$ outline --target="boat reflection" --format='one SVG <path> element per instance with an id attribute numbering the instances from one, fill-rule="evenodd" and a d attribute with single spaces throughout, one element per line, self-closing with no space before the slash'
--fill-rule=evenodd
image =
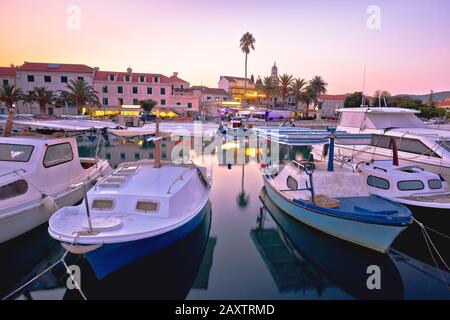
<path id="1" fill-rule="evenodd" d="M 208 263 L 202 265 L 202 261 L 208 241 L 211 222 L 211 206 L 208 202 L 205 218 L 195 230 L 183 239 L 171 246 L 122 269 L 121 269 L 102 280 L 98 280 L 86 260 L 82 260 L 79 265 L 81 270 L 81 285 L 83 292 L 88 299 L 150 299 L 154 300 L 175 299 L 185 299 L 194 283 L 209 283 L 204 277 L 209 276 L 209 269 L 212 265 Z M 77 290 L 67 290 L 64 298 L 65 300 L 82 299 Z M 204 279 L 195 280 L 201 266 L 203 271 L 198 275 Z"/>
<path id="2" fill-rule="evenodd" d="M 289 273 L 294 275 L 291 280 L 291 284 L 280 283 L 280 277 L 273 277 L 279 288 L 283 289 L 290 286 L 296 287 L 298 283 L 315 287 L 318 293 L 322 292 L 327 286 L 334 284 L 352 296 L 358 299 L 403 299 L 403 286 L 400 274 L 388 255 L 380 254 L 345 242 L 312 229 L 291 218 L 273 203 L 263 187 L 260 195 L 260 199 L 263 205 L 263 209 L 259 218 L 259 226 L 268 217 L 263 216 L 268 213 L 277 225 L 272 231 L 263 226 L 253 231 L 254 234 L 272 232 L 273 244 L 279 247 L 276 254 L 283 255 L 290 268 Z M 380 290 L 368 290 L 367 279 L 371 276 L 367 272 L 367 268 L 372 265 L 380 266 L 382 286 Z M 270 261 L 270 268 L 276 267 L 276 261 Z M 279 237 L 274 236 L 277 228 Z M 282 262 L 279 266 L 286 267 Z M 282 274 L 282 270 L 276 273 Z"/>
<path id="3" fill-rule="evenodd" d="M 0 245 L 0 298 L 2 298 L 31 279 L 62 256 L 64 250 L 59 243 L 48 236 L 48 224 L 44 224 L 25 234 Z M 58 287 L 58 278 L 64 276 L 64 270 L 54 269 L 54 272 L 45 276 L 46 288 Z M 31 296 L 27 293 L 31 290 L 39 290 L 43 288 L 42 284 L 35 283 L 25 290 L 27 296 Z"/>
<path id="4" fill-rule="evenodd" d="M 78 265 L 81 270 L 81 289 L 88 300 L 95 299 L 184 299 L 192 288 L 207 288 L 214 249 L 217 238 L 209 238 L 211 222 L 211 204 L 207 203 L 207 211 L 203 220 L 196 229 L 184 238 L 171 246 L 122 269 L 99 281 L 96 277 L 88 262 L 82 256 L 70 254 L 66 256 L 65 260 L 68 265 Z M 24 236 L 0 246 L 0 280 L 0 297 L 4 297 L 30 280 L 62 257 L 65 251 L 58 242 L 48 236 L 47 225 L 42 225 Z M 83 299 L 78 290 L 67 290 L 66 284 L 68 277 L 63 264 L 59 264 L 11 298 L 16 299 L 57 299 L 76 300 Z"/>

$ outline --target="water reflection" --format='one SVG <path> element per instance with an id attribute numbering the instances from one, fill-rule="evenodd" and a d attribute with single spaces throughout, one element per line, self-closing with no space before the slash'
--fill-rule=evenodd
<path id="1" fill-rule="evenodd" d="M 76 264 L 81 270 L 81 290 L 88 300 L 95 299 L 184 299 L 193 287 L 207 288 L 214 247 L 217 239 L 209 238 L 209 234 L 211 223 L 211 206 L 209 202 L 207 212 L 202 222 L 193 232 L 173 245 L 114 273 L 101 281 L 97 280 L 94 273 L 86 259 L 78 255 L 69 255 L 64 259 L 68 265 Z M 7 272 L 7 277 L 2 278 L 2 285 L 1 289 L 2 297 L 20 285 L 25 283 L 61 257 L 64 251 L 60 245 L 49 237 L 42 234 L 47 232 L 47 226 L 43 226 L 21 238 L 9 244 L 21 252 L 2 247 L 1 255 L 2 261 L 10 263 L 3 263 L 1 271 Z M 61 263 L 13 297 L 17 299 L 54 299 L 79 300 L 83 298 L 77 290 L 67 290 L 66 284 L 67 276 L 65 269 Z M 9 252 L 10 260 L 3 260 Z M 24 266 L 23 270 L 18 270 L 17 266 Z"/>
<path id="2" fill-rule="evenodd" d="M 241 184 L 241 189 L 237 197 L 237 203 L 239 207 L 239 208 L 244 209 L 248 206 L 249 202 L 249 197 L 245 190 L 244 184 L 245 180 L 244 181 L 245 175 L 245 166 L 244 164 L 240 167 L 242 167 Z"/>
<path id="3" fill-rule="evenodd" d="M 346 243 L 313 230 L 292 219 L 274 205 L 261 190 L 264 184 L 259 172 L 260 150 L 249 146 L 247 142 L 236 148 L 234 142 L 230 142 L 228 150 L 215 149 L 212 155 L 198 155 L 191 144 L 191 150 L 181 156 L 198 164 L 208 166 L 213 176 L 210 199 L 214 215 L 209 214 L 195 232 L 175 246 L 160 252 L 102 281 L 97 281 L 86 263 L 74 256 L 69 256 L 68 264 L 80 264 L 82 268 L 82 287 L 88 299 L 116 298 L 159 299 L 344 299 L 358 298 L 363 299 L 391 298 L 408 299 L 427 298 L 450 299 L 450 295 L 431 259 L 420 231 L 413 225 L 397 239 L 389 255 L 381 255 Z M 0 247 L 0 292 L 2 296 L 27 281 L 61 257 L 63 253 L 61 246 L 47 235 L 47 224 L 19 238 Z M 106 135 L 101 138 L 98 149 L 100 157 L 107 158 L 114 168 L 123 162 L 154 158 L 154 145 L 144 137 L 125 139 Z M 67 291 L 65 269 L 60 265 L 15 297 L 22 299 L 81 299 L 77 291 Z M 369 291 L 366 286 L 367 266 L 372 264 L 380 265 L 382 275 L 382 291 Z M 288 148 L 280 146 L 280 159 L 308 160 L 311 151 L 306 147 Z M 93 157 L 97 148 L 97 138 L 79 137 L 80 155 Z M 162 143 L 163 158 L 168 159 L 181 140 L 164 139 Z M 449 242 L 431 235 L 446 260 L 450 262 Z M 243 147 L 244 156 L 243 160 L 237 155 Z M 450 284 L 450 275 L 444 272 L 444 276 Z"/>
<path id="4" fill-rule="evenodd" d="M 450 293 L 440 277 L 441 273 L 448 283 L 450 279 L 450 274 L 437 269 L 401 252 L 396 249 L 392 249 L 389 254 L 381 254 L 337 239 L 317 231 L 295 220 L 276 206 L 267 195 L 265 188 L 263 188 L 260 197 L 263 207 L 257 221 L 257 228 L 251 231 L 251 235 L 265 259 L 269 269 L 274 269 L 273 276 L 280 290 L 296 288 L 301 278 L 301 284 L 314 285 L 318 293 L 322 292 L 327 281 L 316 275 L 321 275 L 357 299 L 394 299 L 415 298 L 430 299 L 428 298 L 450 299 Z M 368 275 L 367 268 L 372 265 L 380 266 L 382 286 L 380 290 L 369 290 L 367 284 Z M 290 282 L 286 275 L 280 277 L 286 267 L 290 268 L 288 273 L 302 275 L 298 278 L 294 277 Z M 275 226 L 267 227 L 262 222 L 268 219 L 267 215 L 275 222 Z M 409 238 L 413 237 L 417 239 L 417 234 L 412 230 L 403 237 Z M 278 248 L 274 259 L 270 259 L 270 253 L 274 248 Z M 266 240 L 262 246 L 260 238 Z M 421 253 L 416 247 L 415 253 Z M 302 279 L 306 277 L 307 281 Z"/>
<path id="5" fill-rule="evenodd" d="M 202 259 L 208 242 L 216 240 L 209 240 L 209 233 L 211 222 L 211 207 L 209 203 L 207 212 L 203 221 L 195 230 L 183 239 L 171 246 L 122 269 L 101 280 L 97 280 L 93 271 L 87 261 L 83 259 L 79 264 L 82 272 L 82 290 L 88 299 L 184 299 L 195 283 L 208 284 L 210 263 L 202 264 Z M 79 291 L 73 290 L 68 290 L 63 299 L 80 299 Z M 209 246 L 208 256 L 212 256 L 213 247 Z M 199 269 L 203 271 L 198 273 Z"/>

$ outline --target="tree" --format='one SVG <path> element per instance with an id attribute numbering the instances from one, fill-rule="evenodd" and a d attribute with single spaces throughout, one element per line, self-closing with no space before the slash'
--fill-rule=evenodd
<path id="1" fill-rule="evenodd" d="M 0 102 L 4 102 L 6 104 L 8 111 L 8 116 L 7 120 L 6 125 L 3 132 L 3 136 L 9 136 L 11 133 L 14 118 L 15 110 L 15 103 L 22 100 L 23 95 L 21 90 L 16 88 L 14 85 L 3 85 L 0 89 Z"/>
<path id="2" fill-rule="evenodd" d="M 92 86 L 89 85 L 86 81 L 82 80 L 71 80 L 67 86 L 68 91 L 64 91 L 68 98 L 77 108 L 77 113 L 80 114 L 82 113 L 82 107 L 89 105 L 100 107 L 101 105 L 98 96 L 98 92 L 94 90 Z"/>
<path id="3" fill-rule="evenodd" d="M 154 106 L 155 107 L 157 104 L 157 102 L 151 99 L 148 99 L 144 100 L 140 100 L 138 103 L 144 111 L 150 113 Z"/>
<path id="4" fill-rule="evenodd" d="M 41 114 L 45 114 L 46 112 L 46 108 L 48 104 L 54 101 L 55 96 L 51 90 L 49 90 L 45 87 L 35 87 L 32 93 L 34 100 L 39 106 L 39 110 Z"/>
<path id="5" fill-rule="evenodd" d="M 419 110 L 423 105 L 423 104 L 422 100 L 418 99 L 412 99 L 411 97 L 403 95 L 399 96 L 389 97 L 388 102 L 389 106 L 394 107 L 403 108 L 414 109 Z"/>
<path id="6" fill-rule="evenodd" d="M 378 90 L 374 93 L 373 98 L 373 105 L 376 106 L 380 107 L 385 106 L 385 101 L 386 103 L 386 105 L 389 106 L 388 102 L 391 98 L 391 94 L 387 91 L 383 90 Z"/>
<path id="7" fill-rule="evenodd" d="M 327 92 L 327 88 L 328 84 L 325 82 L 321 76 L 315 76 L 309 81 L 310 90 L 312 90 L 312 97 L 314 98 L 313 101 L 316 107 L 320 106 L 319 105 L 319 98 L 321 94 L 326 94 Z"/>
<path id="8" fill-rule="evenodd" d="M 254 43 L 255 45 L 255 39 L 251 33 L 247 32 L 241 37 L 240 42 L 240 46 L 241 50 L 245 53 L 245 68 L 244 89 L 244 101 L 246 101 L 247 77 L 247 68 L 248 54 L 249 54 L 251 50 L 255 50 Z"/>
<path id="9" fill-rule="evenodd" d="M 350 95 L 345 99 L 344 104 L 344 108 L 356 108 L 361 106 L 362 102 L 362 92 L 354 92 L 354 93 Z"/>
<path id="10" fill-rule="evenodd" d="M 319 103 L 319 97 L 317 93 L 314 88 L 310 85 L 309 84 L 306 88 L 305 102 L 306 104 L 306 117 L 308 120 L 309 116 L 309 106 L 312 102 L 316 107 Z"/>
<path id="11" fill-rule="evenodd" d="M 28 105 L 28 106 L 30 109 L 30 113 L 32 113 L 32 112 L 31 108 L 35 101 L 34 96 L 32 91 L 31 91 L 27 94 L 23 94 L 21 98 L 23 105 Z"/>
<path id="12" fill-rule="evenodd" d="M 307 93 L 306 89 L 307 83 L 305 79 L 298 78 L 293 81 L 290 87 L 290 94 L 296 99 L 297 107 L 297 111 L 299 111 L 299 104 L 302 103 L 306 103 L 308 100 Z"/>
<path id="13" fill-rule="evenodd" d="M 293 76 L 292 75 L 284 74 L 280 76 L 279 77 L 279 82 L 281 97 L 283 105 L 284 108 L 286 104 L 286 99 L 289 93 L 291 85 L 293 80 Z"/>

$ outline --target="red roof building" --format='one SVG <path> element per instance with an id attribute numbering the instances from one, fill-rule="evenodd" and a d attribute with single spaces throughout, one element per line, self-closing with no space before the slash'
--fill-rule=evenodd
<path id="1" fill-rule="evenodd" d="M 42 72 L 46 73 L 48 72 L 55 73 L 53 72 L 68 73 L 91 73 L 95 70 L 93 68 L 82 64 L 70 64 L 48 63 L 25 62 L 19 69 L 21 71 L 38 72 Z"/>

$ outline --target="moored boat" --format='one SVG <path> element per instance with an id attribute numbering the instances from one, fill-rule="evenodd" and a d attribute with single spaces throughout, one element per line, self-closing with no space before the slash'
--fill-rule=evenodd
<path id="1" fill-rule="evenodd" d="M 55 129 L 50 121 L 32 121 L 23 123 L 19 121 L 15 126 L 28 128 L 8 137 L 0 137 L 0 244 L 19 236 L 48 221 L 51 215 L 60 207 L 72 205 L 82 200 L 87 191 L 94 185 L 96 181 L 112 171 L 107 161 L 95 158 L 84 158 L 79 156 L 75 137 L 65 133 L 69 131 L 79 133 L 89 130 L 102 128 L 103 124 L 90 123 L 85 126 L 72 127 L 66 123 L 59 121 Z M 45 128 L 45 131 L 36 131 L 36 128 Z"/>
<path id="2" fill-rule="evenodd" d="M 157 124 L 155 143 L 155 161 L 147 160 L 123 164 L 102 180 L 88 193 L 82 204 L 76 207 L 66 207 L 55 213 L 49 221 L 49 234 L 72 253 L 85 254 L 98 279 L 102 279 L 114 272 L 174 243 L 189 234 L 202 220 L 205 214 L 209 195 L 209 184 L 205 176 L 205 170 L 193 164 L 185 164 L 161 163 L 159 156 L 159 127 Z"/>
<path id="3" fill-rule="evenodd" d="M 262 169 L 266 190 L 271 199 L 284 211 L 296 219 L 316 229 L 339 238 L 380 252 L 385 253 L 398 235 L 412 222 L 411 213 L 406 207 L 378 196 L 370 195 L 367 188 L 358 173 L 339 168 L 335 169 L 333 163 L 334 136 L 333 130 L 330 134 L 330 153 L 328 163 L 320 162 L 314 162 L 302 164 L 294 161 L 284 165 L 266 167 Z M 304 138 L 309 141 L 308 137 Z"/>
<path id="4" fill-rule="evenodd" d="M 402 165 L 395 165 L 390 161 L 371 161 L 369 162 L 361 162 L 355 166 L 355 171 L 361 174 L 363 181 L 367 186 L 369 193 L 383 197 L 402 204 L 408 207 L 416 218 L 432 223 L 437 219 L 441 221 L 440 227 L 449 229 L 450 223 L 450 188 L 447 182 L 440 175 L 427 171 L 420 166 Z"/>

